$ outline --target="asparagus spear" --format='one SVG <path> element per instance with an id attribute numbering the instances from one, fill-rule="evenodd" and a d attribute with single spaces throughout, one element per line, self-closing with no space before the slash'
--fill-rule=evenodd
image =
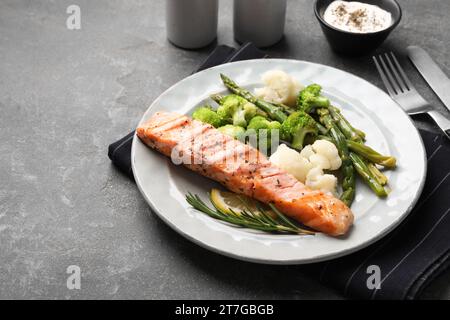
<path id="1" fill-rule="evenodd" d="M 376 164 L 378 164 L 387 168 L 396 168 L 396 158 L 391 156 L 385 156 L 372 149 L 372 148 L 361 143 L 355 141 L 347 140 L 347 143 L 351 151 L 356 153 L 370 161 Z"/>
<path id="2" fill-rule="evenodd" d="M 288 106 L 284 104 L 280 103 L 278 104 L 269 102 L 264 100 L 264 101 L 273 105 L 281 109 L 285 114 L 289 115 L 295 112 L 296 111 L 295 109 Z"/>
<path id="3" fill-rule="evenodd" d="M 330 131 L 329 134 L 334 140 L 340 154 L 343 164 L 344 179 L 343 188 L 346 176 L 345 172 L 347 164 L 346 159 L 350 159 L 358 173 L 363 176 L 363 180 L 370 184 L 376 183 L 376 185 L 371 185 L 371 188 L 378 189 L 387 183 L 387 179 L 373 163 L 366 163 L 364 159 L 357 154 L 350 157 L 346 138 L 352 138 L 362 143 L 364 134 L 360 131 L 358 131 L 351 126 L 340 113 L 338 109 L 330 105 L 327 98 L 320 96 L 321 85 L 313 84 L 306 87 L 299 95 L 297 102 L 299 108 L 308 112 L 316 112 L 320 117 L 320 122 Z"/>
<path id="4" fill-rule="evenodd" d="M 329 106 L 330 113 L 340 129 L 341 129 L 342 133 L 347 137 L 348 141 L 352 141 L 359 142 L 363 147 L 364 145 L 365 133 L 360 130 L 354 128 L 348 121 L 341 113 L 339 109 L 333 106 Z M 379 184 L 383 185 L 387 184 L 388 180 L 386 176 L 378 169 L 374 163 L 370 162 L 366 165 L 373 177 Z M 371 157 L 375 156 L 374 152 L 379 155 L 374 158 L 378 158 L 382 155 L 378 153 L 375 150 L 371 149 L 373 152 L 369 152 L 367 149 L 363 152 L 356 152 L 363 156 L 368 155 Z M 395 158 L 388 160 L 388 165 L 391 164 L 392 166 L 392 161 L 394 161 L 394 167 L 395 165 Z M 370 158 L 366 157 L 364 158 L 371 160 Z M 362 151 L 361 148 L 358 150 Z M 372 162 L 379 163 L 374 161 Z"/>
<path id="5" fill-rule="evenodd" d="M 388 183 L 388 179 L 377 167 L 374 163 L 370 162 L 368 162 L 367 165 L 368 168 L 371 173 L 378 183 L 382 185 L 383 186 L 387 184 Z"/>
<path id="6" fill-rule="evenodd" d="M 222 101 L 224 96 L 223 96 L 219 94 L 213 94 L 209 96 L 211 97 L 210 98 L 218 104 L 220 105 Z"/>
<path id="7" fill-rule="evenodd" d="M 354 166 L 357 171 L 364 180 L 369 186 L 379 197 L 383 197 L 387 196 L 387 192 L 383 186 L 377 181 L 371 173 L 366 163 L 360 156 L 353 152 L 350 152 L 350 157 L 352 160 Z"/>
<path id="8" fill-rule="evenodd" d="M 330 131 L 331 136 L 335 142 L 335 143 L 338 148 L 342 161 L 342 165 L 344 174 L 343 189 L 345 190 L 346 177 L 350 177 L 346 167 L 348 165 L 345 154 L 347 153 L 349 161 L 351 167 L 355 169 L 358 173 L 369 186 L 378 196 L 383 197 L 387 196 L 387 192 L 383 186 L 383 185 L 387 183 L 387 178 L 383 175 L 377 177 L 379 170 L 371 163 L 368 164 L 362 157 L 354 152 L 349 151 L 347 141 L 335 122 L 329 113 L 328 109 L 317 109 L 317 112 L 320 116 L 321 121 Z M 374 172 L 373 167 L 377 169 Z M 344 201 L 344 199 L 340 198 Z"/>
<path id="9" fill-rule="evenodd" d="M 320 134 L 325 136 L 326 135 L 328 134 L 328 129 L 321 124 L 317 122 L 317 126 Z"/>
<path id="10" fill-rule="evenodd" d="M 338 108 L 333 106 L 330 106 L 329 110 L 331 115 L 336 122 L 338 126 L 346 137 L 346 138 L 351 140 L 354 141 L 364 141 L 366 136 L 364 132 L 360 130 L 353 127 L 349 122 L 342 114 Z"/>
<path id="11" fill-rule="evenodd" d="M 320 117 L 321 123 L 327 128 L 332 139 L 338 150 L 342 161 L 341 170 L 343 174 L 343 180 L 342 185 L 343 189 L 343 193 L 340 198 L 345 203 L 350 206 L 353 201 L 355 194 L 355 180 L 354 169 L 351 158 L 349 156 L 349 152 L 345 137 L 339 129 L 333 120 L 327 108 L 321 108 L 317 109 L 317 113 Z"/>
<path id="12" fill-rule="evenodd" d="M 221 78 L 225 86 L 233 93 L 242 97 L 250 102 L 254 104 L 268 114 L 271 119 L 278 121 L 281 123 L 285 121 L 288 116 L 284 113 L 283 109 L 277 106 L 260 99 L 258 99 L 247 90 L 240 87 L 232 80 L 223 74 L 220 74 Z"/>

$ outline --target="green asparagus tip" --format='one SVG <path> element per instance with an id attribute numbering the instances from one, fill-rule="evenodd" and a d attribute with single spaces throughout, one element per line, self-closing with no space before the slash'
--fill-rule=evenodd
<path id="1" fill-rule="evenodd" d="M 210 95 L 210 98 L 217 103 L 221 104 L 220 103 L 220 102 L 223 98 L 223 96 L 219 94 L 214 94 Z"/>

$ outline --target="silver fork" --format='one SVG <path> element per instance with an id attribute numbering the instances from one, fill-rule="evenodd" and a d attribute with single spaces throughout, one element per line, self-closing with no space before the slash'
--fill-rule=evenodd
<path id="1" fill-rule="evenodd" d="M 416 90 L 409 79 L 406 75 L 395 56 L 391 51 L 389 55 L 386 53 L 377 57 L 373 56 L 376 67 L 385 86 L 390 96 L 409 114 L 427 113 L 436 123 L 450 140 L 450 120 L 432 107 Z"/>

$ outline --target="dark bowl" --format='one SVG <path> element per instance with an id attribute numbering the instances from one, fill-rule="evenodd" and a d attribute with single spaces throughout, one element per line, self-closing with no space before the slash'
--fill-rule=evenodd
<path id="1" fill-rule="evenodd" d="M 402 11 L 400 5 L 394 0 L 357 0 L 357 1 L 378 6 L 383 9 L 391 13 L 393 22 L 391 26 L 386 29 L 377 32 L 369 33 L 354 33 L 341 30 L 329 24 L 324 20 L 323 16 L 326 9 L 334 0 L 316 0 L 314 7 L 315 14 L 320 24 L 324 34 L 330 45 L 333 50 L 338 53 L 348 55 L 361 55 L 372 51 L 382 44 L 391 32 L 400 22 L 402 15 Z"/>

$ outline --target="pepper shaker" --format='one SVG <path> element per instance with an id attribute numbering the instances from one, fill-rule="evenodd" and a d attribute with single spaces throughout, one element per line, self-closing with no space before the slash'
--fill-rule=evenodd
<path id="1" fill-rule="evenodd" d="M 166 0 L 166 31 L 168 40 L 177 46 L 188 49 L 201 48 L 211 43 L 217 36 L 218 12 L 218 0 Z"/>
<path id="2" fill-rule="evenodd" d="M 287 0 L 234 0 L 234 22 L 234 36 L 236 40 L 241 43 L 249 41 L 254 43 L 258 47 L 268 47 L 278 42 L 282 38 L 284 31 L 286 12 L 286 4 Z"/>

